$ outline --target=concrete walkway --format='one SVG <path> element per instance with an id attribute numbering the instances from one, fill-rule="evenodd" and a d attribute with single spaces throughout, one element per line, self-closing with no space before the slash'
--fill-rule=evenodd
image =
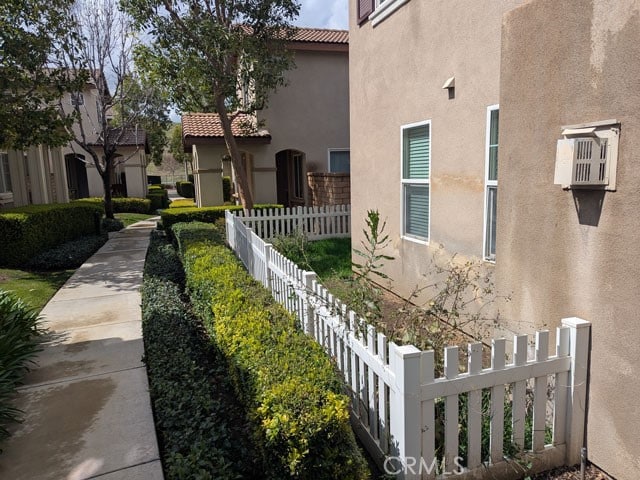
<path id="1" fill-rule="evenodd" d="M 14 429 L 14 434 L 4 445 L 4 453 L 0 454 L 0 478 L 10 480 L 76 480 L 97 478 L 103 480 L 154 480 L 163 478 L 149 396 L 146 369 L 142 362 L 143 350 L 139 288 L 141 284 L 143 267 L 149 236 L 156 222 L 140 222 L 116 234 L 70 278 L 44 308 L 45 325 L 51 332 L 42 352 L 37 359 L 38 366 L 29 374 L 19 392 L 18 407 L 26 412 L 25 422 Z"/>

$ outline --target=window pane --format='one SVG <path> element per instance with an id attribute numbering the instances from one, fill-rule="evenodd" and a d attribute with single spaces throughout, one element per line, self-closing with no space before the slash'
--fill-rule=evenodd
<path id="1" fill-rule="evenodd" d="M 496 109 L 491 111 L 490 120 L 491 123 L 490 128 L 490 145 L 498 145 L 499 125 L 499 111 L 500 110 Z"/>
<path id="2" fill-rule="evenodd" d="M 427 240 L 429 231 L 429 185 L 414 185 L 406 184 L 404 187 L 404 198 L 405 216 L 404 220 L 405 230 L 405 234 L 418 237 Z"/>
<path id="3" fill-rule="evenodd" d="M 350 151 L 329 151 L 330 160 L 329 171 L 332 173 L 350 173 Z"/>
<path id="4" fill-rule="evenodd" d="M 429 125 L 425 125 L 404 130 L 403 147 L 403 179 L 418 179 L 425 180 L 429 179 L 430 148 Z"/>
<path id="5" fill-rule="evenodd" d="M 488 180 L 498 180 L 498 146 L 489 146 L 489 161 L 488 176 Z"/>
<path id="6" fill-rule="evenodd" d="M 496 250 L 496 223 L 497 215 L 496 217 L 497 199 L 497 187 L 487 187 L 487 195 L 486 242 L 485 258 L 491 260 L 495 260 Z"/>

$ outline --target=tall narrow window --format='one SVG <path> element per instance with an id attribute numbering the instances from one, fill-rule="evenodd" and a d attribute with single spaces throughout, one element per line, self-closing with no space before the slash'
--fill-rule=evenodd
<path id="1" fill-rule="evenodd" d="M 429 240 L 430 173 L 430 122 L 419 123 L 402 127 L 402 217 L 402 229 L 404 237 L 425 242 Z"/>
<path id="2" fill-rule="evenodd" d="M 292 155 L 293 171 L 293 197 L 297 199 L 304 199 L 304 182 L 303 159 L 303 155 L 300 153 L 295 153 Z"/>
<path id="3" fill-rule="evenodd" d="M 84 98 L 83 93 L 79 92 L 72 92 L 71 95 L 71 105 L 76 106 L 80 106 L 84 105 Z"/>
<path id="4" fill-rule="evenodd" d="M 496 220 L 498 177 L 498 143 L 499 121 L 499 107 L 496 105 L 487 108 L 487 132 L 485 194 L 485 220 L 484 228 L 485 232 L 484 247 L 484 258 L 489 261 L 495 261 L 496 255 Z"/>
<path id="5" fill-rule="evenodd" d="M 9 169 L 9 163 L 8 154 L 5 152 L 0 152 L 0 193 L 8 193 L 12 191 L 11 179 Z"/>

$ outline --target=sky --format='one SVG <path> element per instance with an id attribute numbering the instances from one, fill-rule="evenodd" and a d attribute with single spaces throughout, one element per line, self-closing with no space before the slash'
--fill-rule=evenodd
<path id="1" fill-rule="evenodd" d="M 299 0 L 301 4 L 300 15 L 295 23 L 297 26 L 327 28 L 334 29 L 348 29 L 348 0 Z"/>

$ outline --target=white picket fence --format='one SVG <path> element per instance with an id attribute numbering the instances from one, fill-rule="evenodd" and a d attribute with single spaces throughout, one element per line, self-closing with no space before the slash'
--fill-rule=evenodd
<path id="1" fill-rule="evenodd" d="M 227 241 L 252 275 L 271 291 L 275 299 L 297 316 L 303 329 L 324 347 L 342 373 L 352 395 L 352 419 L 356 432 L 380 467 L 402 479 L 436 478 L 436 472 L 459 474 L 454 478 L 522 478 L 525 464 L 531 464 L 536 471 L 559 466 L 579 463 L 584 436 L 590 323 L 576 318 L 565 319 L 557 330 L 555 350 L 549 353 L 549 331 L 536 332 L 534 358 L 528 358 L 528 336 L 514 336 L 512 362 L 507 365 L 506 339 L 493 340 L 491 350 L 491 367 L 482 368 L 482 344 L 474 343 L 468 346 L 467 365 L 460 368 L 458 347 L 445 348 L 444 377 L 434 378 L 434 351 L 419 351 L 415 346 L 398 346 L 366 324 L 319 283 L 314 272 L 304 271 L 277 252 L 243 223 L 245 218 L 226 212 Z M 512 431 L 506 440 L 524 452 L 520 459 L 507 458 L 504 429 Z M 460 414 L 466 417 L 465 454 L 460 456 Z M 488 454 L 482 455 L 482 436 L 489 437 Z M 548 445 L 544 438 L 548 431 L 552 431 L 552 441 Z M 505 420 L 505 405 L 511 412 Z M 528 428 L 530 441 L 524 442 Z"/>
<path id="2" fill-rule="evenodd" d="M 286 235 L 301 231 L 310 240 L 318 240 L 324 238 L 350 237 L 351 233 L 350 226 L 351 209 L 350 205 L 339 205 L 337 206 L 299 207 L 276 209 L 265 209 L 251 210 L 247 215 L 243 212 L 238 213 L 245 225 L 251 228 L 261 239 L 271 240 L 280 235 Z"/>

